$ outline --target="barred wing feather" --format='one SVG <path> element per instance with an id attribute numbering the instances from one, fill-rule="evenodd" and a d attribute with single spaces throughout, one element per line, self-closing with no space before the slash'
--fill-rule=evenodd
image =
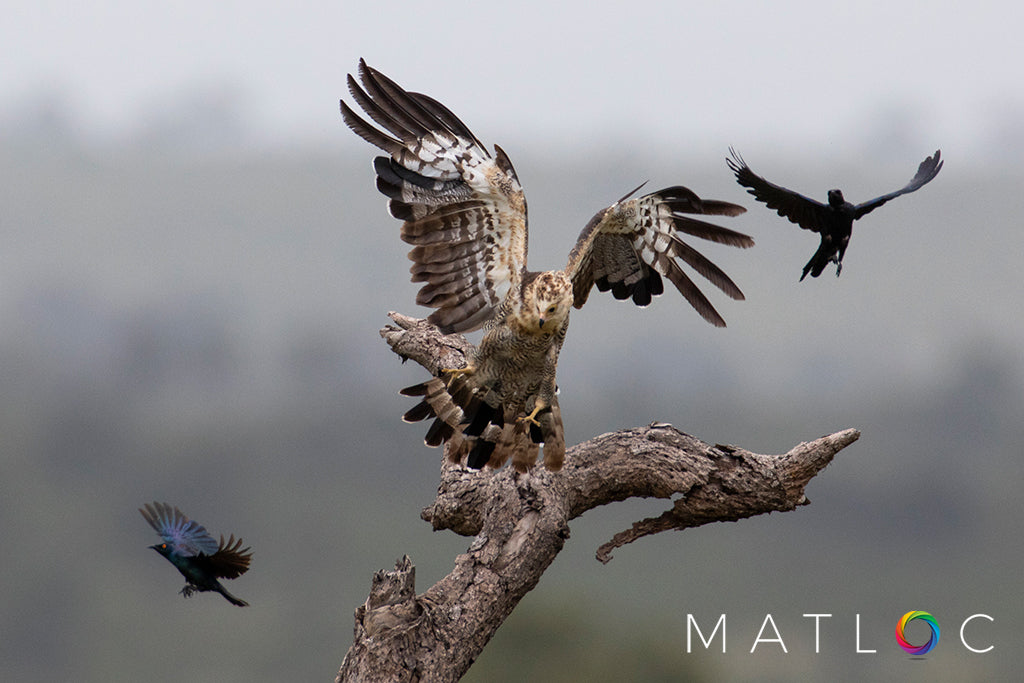
<path id="1" fill-rule="evenodd" d="M 519 282 L 526 264 L 527 214 L 522 189 L 510 160 L 497 145 L 493 156 L 452 112 L 431 97 L 405 90 L 361 60 L 359 72 L 362 86 L 349 76 L 349 88 L 356 103 L 383 131 L 367 122 L 341 101 L 341 110 L 346 123 L 353 131 L 388 154 L 374 160 L 378 189 L 389 198 L 390 214 L 404 221 L 401 238 L 414 247 L 409 253 L 413 281 L 424 283 L 417 295 L 417 303 L 437 309 L 428 319 L 446 333 L 471 331 L 485 324 Z"/>
<path id="2" fill-rule="evenodd" d="M 688 265 L 731 298 L 741 300 L 745 297 L 732 280 L 717 266 L 684 241 L 682 233 L 722 244 L 744 248 L 754 245 L 749 236 L 692 217 L 688 214 L 736 216 L 744 212 L 744 208 L 731 203 L 714 200 L 702 200 L 686 187 L 674 186 L 635 199 L 625 199 L 598 213 L 582 231 L 570 256 L 566 271 L 573 284 L 575 308 L 583 307 L 594 284 L 601 291 L 611 291 L 616 299 L 630 298 L 639 306 L 647 306 L 653 297 L 664 292 L 662 277 L 667 278 L 702 317 L 715 326 L 725 326 L 725 322 L 681 266 L 680 261 Z"/>

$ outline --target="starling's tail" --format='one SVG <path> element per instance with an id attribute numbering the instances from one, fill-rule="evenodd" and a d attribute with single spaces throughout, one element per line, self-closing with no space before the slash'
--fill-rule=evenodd
<path id="1" fill-rule="evenodd" d="M 218 583 L 216 590 L 230 602 L 234 605 L 242 607 L 249 606 L 249 603 L 234 596 Z"/>

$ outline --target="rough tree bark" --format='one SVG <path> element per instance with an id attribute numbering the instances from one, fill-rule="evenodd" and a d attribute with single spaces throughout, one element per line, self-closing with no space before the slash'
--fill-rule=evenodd
<path id="1" fill-rule="evenodd" d="M 662 515 L 637 522 L 597 549 L 597 560 L 607 563 L 614 549 L 646 535 L 721 521 L 732 521 L 772 511 L 787 511 L 808 503 L 803 492 L 808 482 L 830 462 L 835 453 L 860 438 L 857 430 L 849 429 L 798 445 L 783 455 L 759 455 L 735 446 L 710 445 L 660 422 L 602 435 L 568 449 L 563 470 L 552 474 L 539 465 L 526 475 L 518 475 L 510 466 L 496 472 L 477 472 L 443 461 L 437 498 L 420 516 L 437 530 L 446 529 L 474 538 L 466 553 L 457 556 L 452 572 L 421 594 L 415 591 L 415 568 L 407 556 L 398 561 L 393 571 L 376 572 L 368 600 L 355 612 L 355 641 L 343 661 L 337 680 L 377 682 L 457 681 L 469 667 L 524 595 L 534 588 L 569 536 L 568 522 L 597 506 L 634 497 L 677 498 Z M 462 367 L 471 344 L 461 335 L 443 336 L 427 322 L 391 313 L 398 326 L 386 326 L 380 333 L 402 359 L 412 358 L 436 375 L 440 367 Z"/>

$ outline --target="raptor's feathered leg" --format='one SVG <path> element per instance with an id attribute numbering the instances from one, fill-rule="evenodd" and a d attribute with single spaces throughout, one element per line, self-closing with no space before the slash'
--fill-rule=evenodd
<path id="1" fill-rule="evenodd" d="M 550 410 L 540 416 L 539 425 L 540 435 L 543 442 L 543 460 L 545 468 L 552 472 L 561 470 L 564 461 L 565 451 L 564 430 L 557 398 L 552 401 Z"/>

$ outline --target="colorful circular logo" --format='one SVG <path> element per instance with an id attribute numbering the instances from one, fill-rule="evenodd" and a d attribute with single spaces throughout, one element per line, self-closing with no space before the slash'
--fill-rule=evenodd
<path id="1" fill-rule="evenodd" d="M 933 649 L 938 643 L 940 636 L 940 628 L 935 618 L 929 613 L 922 611 L 913 611 L 907 613 L 900 618 L 895 630 L 895 636 L 901 648 L 911 655 L 924 655 Z M 913 620 L 921 620 L 928 624 L 931 630 L 931 635 L 929 639 L 924 645 L 918 646 L 913 645 L 906 640 L 904 633 L 906 625 Z"/>

